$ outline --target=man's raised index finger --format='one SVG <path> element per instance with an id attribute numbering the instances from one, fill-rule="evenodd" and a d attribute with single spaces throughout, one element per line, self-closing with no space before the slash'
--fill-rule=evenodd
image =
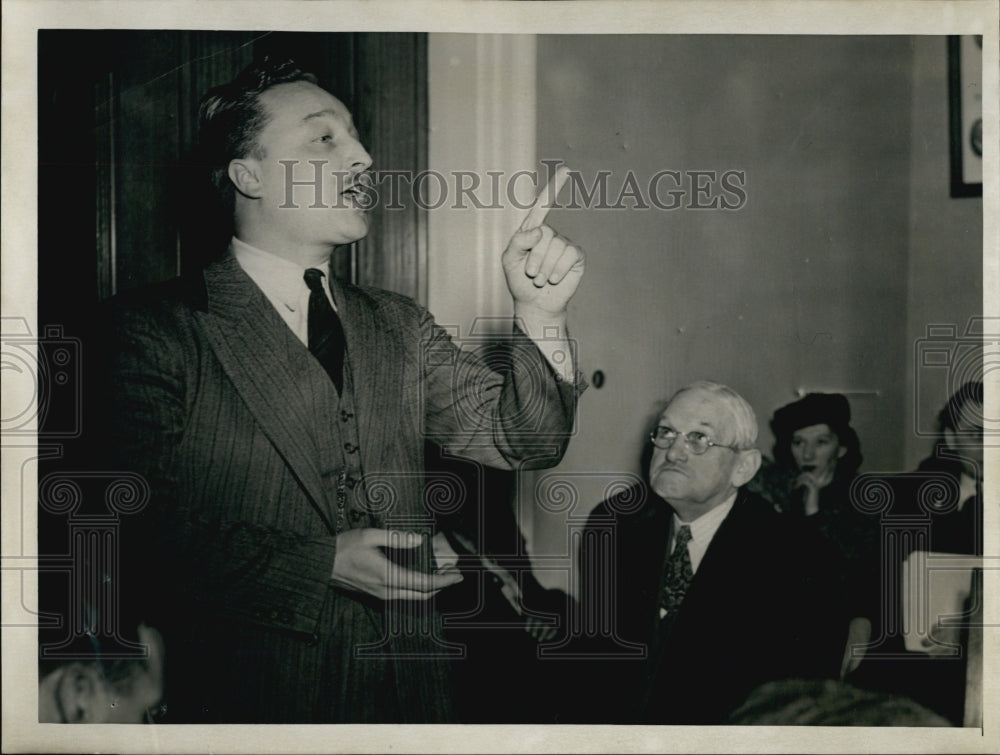
<path id="1" fill-rule="evenodd" d="M 525 231 L 540 227 L 544 222 L 549 211 L 554 204 L 569 176 L 569 168 L 565 165 L 560 165 L 556 170 L 552 178 L 540 194 L 532 208 L 521 225 L 520 230 Z"/>

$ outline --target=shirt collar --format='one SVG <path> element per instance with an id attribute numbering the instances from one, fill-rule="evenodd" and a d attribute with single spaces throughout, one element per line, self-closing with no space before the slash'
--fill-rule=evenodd
<path id="1" fill-rule="evenodd" d="M 276 298 L 293 312 L 299 304 L 303 291 L 307 289 L 303 276 L 306 268 L 276 255 L 253 246 L 233 236 L 231 243 L 232 252 L 240 265 L 262 290 L 271 297 Z M 329 287 L 329 261 L 312 266 L 324 273 L 324 281 Z"/>
<path id="2" fill-rule="evenodd" d="M 978 495 L 980 491 L 974 478 L 963 471 L 960 475 L 959 481 L 960 491 L 958 504 L 960 511 L 968 499 Z"/>
<path id="3" fill-rule="evenodd" d="M 692 541 L 699 545 L 707 545 L 711 540 L 721 524 L 731 510 L 738 494 L 734 492 L 726 501 L 710 510 L 691 522 L 682 522 L 675 512 L 673 516 L 673 531 L 676 533 L 680 527 L 686 525 L 690 527 Z"/>

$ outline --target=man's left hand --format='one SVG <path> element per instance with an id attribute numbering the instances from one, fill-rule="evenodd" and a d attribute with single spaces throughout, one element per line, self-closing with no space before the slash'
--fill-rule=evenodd
<path id="1" fill-rule="evenodd" d="M 502 262 L 508 287 L 514 300 L 515 310 L 530 310 L 541 316 L 559 316 L 564 313 L 569 300 L 574 295 L 584 271 L 584 256 L 581 250 L 543 223 L 569 175 L 567 166 L 560 166 L 524 220 L 518 232 L 513 235 L 502 257 Z"/>
<path id="2" fill-rule="evenodd" d="M 543 225 L 527 230 L 521 230 L 513 235 L 502 258 L 507 285 L 514 300 L 515 309 L 529 308 L 548 315 L 560 315 L 565 312 L 568 302 L 576 291 L 584 271 L 584 254 L 579 248 L 554 232 L 549 226 Z"/>

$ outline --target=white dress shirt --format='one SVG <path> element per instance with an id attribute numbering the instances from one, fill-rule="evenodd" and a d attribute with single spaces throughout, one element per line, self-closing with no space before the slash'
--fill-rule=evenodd
<path id="1" fill-rule="evenodd" d="M 734 491 L 732 496 L 722 503 L 691 522 L 682 522 L 675 512 L 672 518 L 672 530 L 670 548 L 672 553 L 677 530 L 684 525 L 690 526 L 691 538 L 687 546 L 692 569 L 692 574 L 696 573 L 703 557 L 719 527 L 733 507 L 737 495 Z"/>
<path id="2" fill-rule="evenodd" d="M 310 291 L 304 279 L 305 268 L 269 252 L 259 249 L 233 237 L 231 247 L 234 256 L 238 263 L 265 295 L 279 314 L 303 344 L 308 345 L 308 308 Z M 323 272 L 323 288 L 335 311 L 337 307 L 329 287 L 329 262 L 318 265 L 310 266 Z"/>
<path id="3" fill-rule="evenodd" d="M 678 529 L 686 524 L 691 530 L 691 538 L 688 542 L 687 547 L 693 575 L 695 574 L 712 540 L 721 524 L 733 507 L 737 494 L 733 493 L 726 501 L 707 512 L 691 522 L 682 522 L 675 512 L 672 518 L 672 527 L 669 545 L 670 552 L 672 553 Z M 659 610 L 660 618 L 666 616 L 666 612 L 661 606 Z"/>
<path id="4" fill-rule="evenodd" d="M 958 502 L 958 510 L 961 511 L 963 509 L 966 502 L 977 494 L 977 487 L 975 479 L 963 471 L 960 476 L 960 492 Z"/>

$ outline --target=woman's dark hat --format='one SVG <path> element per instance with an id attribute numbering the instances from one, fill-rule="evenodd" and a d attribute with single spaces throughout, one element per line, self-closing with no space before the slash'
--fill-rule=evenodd
<path id="1" fill-rule="evenodd" d="M 810 393 L 800 400 L 782 407 L 775 412 L 770 425 L 775 438 L 790 437 L 796 430 L 818 424 L 828 424 L 836 433 L 849 426 L 851 415 L 850 406 L 846 397 L 841 394 Z"/>

